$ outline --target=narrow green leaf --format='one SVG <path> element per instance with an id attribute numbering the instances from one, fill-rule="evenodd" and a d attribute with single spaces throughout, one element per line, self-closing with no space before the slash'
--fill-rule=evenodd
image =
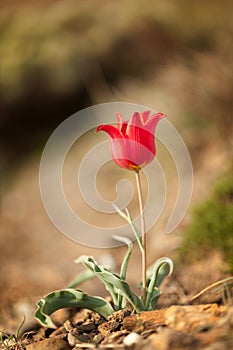
<path id="1" fill-rule="evenodd" d="M 71 307 L 86 308 L 98 313 L 105 318 L 111 315 L 114 311 L 110 304 L 103 298 L 90 296 L 84 293 L 80 290 L 68 289 L 64 289 L 50 293 L 38 301 L 37 305 L 38 307 L 35 314 L 35 318 L 44 326 L 50 328 L 56 328 L 56 327 L 49 316 L 54 312 L 62 308 Z"/>
<path id="2" fill-rule="evenodd" d="M 127 244 L 128 248 L 125 256 L 121 265 L 120 277 L 124 280 L 126 280 L 126 276 L 129 260 L 132 252 L 133 246 L 132 242 L 129 238 L 121 236 L 115 235 L 113 235 L 113 238 L 117 240 L 126 244 Z M 125 298 L 122 297 L 124 296 L 119 295 L 117 305 L 118 303 L 118 309 L 122 309 L 125 306 L 126 302 Z"/>
<path id="3" fill-rule="evenodd" d="M 158 290 L 160 289 L 155 287 L 152 293 L 152 295 L 150 303 L 149 310 L 154 310 L 156 308 L 158 300 L 161 294 L 160 290 Z"/>
<path id="4" fill-rule="evenodd" d="M 96 261 L 91 257 L 90 257 L 83 255 L 84 256 L 80 256 L 77 260 L 76 258 L 75 263 L 81 263 L 86 267 L 97 277 L 104 283 L 106 289 L 110 294 L 112 298 L 113 302 L 115 306 L 118 306 L 118 292 L 117 294 L 114 287 L 112 284 L 105 280 L 101 274 L 101 273 L 110 271 L 108 269 L 100 265 L 98 265 Z"/>
<path id="5" fill-rule="evenodd" d="M 159 269 L 156 278 L 156 282 L 155 287 L 159 287 L 162 282 L 166 276 L 171 275 L 173 271 L 174 264 L 173 263 L 171 259 L 169 258 L 165 258 L 169 260 L 170 262 L 167 261 L 167 263 L 164 262 Z M 153 263 L 147 270 L 147 276 L 148 286 L 150 281 L 151 280 L 155 265 Z M 164 258 L 161 258 L 162 259 L 164 259 Z M 157 261 L 160 261 L 160 259 L 159 260 Z M 170 263 L 172 262 L 172 264 Z"/>
<path id="6" fill-rule="evenodd" d="M 151 277 L 150 281 L 148 285 L 147 292 L 145 307 L 146 310 L 150 309 L 150 305 L 152 297 L 154 297 L 153 290 L 154 292 L 154 288 L 157 288 L 161 283 L 165 277 L 171 275 L 173 271 L 174 266 L 173 262 L 170 258 L 166 257 L 164 257 L 157 260 L 154 265 L 151 273 Z M 163 265 L 168 265 L 166 266 Z"/>
<path id="7" fill-rule="evenodd" d="M 128 218 L 126 214 L 124 214 L 124 213 L 119 207 L 114 204 L 112 204 L 112 205 L 118 214 L 126 220 L 128 221 Z"/>
<path id="8" fill-rule="evenodd" d="M 15 336 L 15 338 L 18 342 L 19 336 L 19 334 L 22 329 L 23 326 L 26 320 L 26 316 L 24 314 L 23 319 L 19 325 L 16 331 Z"/>
<path id="9" fill-rule="evenodd" d="M 120 274 L 121 278 L 125 280 L 126 278 L 127 269 L 130 257 L 132 252 L 133 246 L 132 242 L 129 238 L 117 235 L 113 235 L 113 237 L 114 239 L 126 244 L 127 244 L 128 248 L 127 252 L 125 256 L 121 265 L 121 269 Z"/>
<path id="10" fill-rule="evenodd" d="M 144 248 L 142 244 L 142 240 L 140 235 L 136 227 L 135 226 L 131 216 L 127 208 L 125 208 L 125 210 L 126 214 L 124 214 L 122 210 L 120 210 L 114 203 L 113 206 L 119 215 L 123 217 L 129 224 L 133 232 L 138 244 L 141 251 L 143 252 L 144 250 Z"/>

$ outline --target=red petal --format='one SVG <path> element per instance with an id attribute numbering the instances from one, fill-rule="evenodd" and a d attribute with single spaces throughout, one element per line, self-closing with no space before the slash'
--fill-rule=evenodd
<path id="1" fill-rule="evenodd" d="M 131 118 L 128 123 L 126 133 L 128 136 L 134 132 L 134 128 L 136 127 L 141 128 L 143 127 L 142 121 L 139 113 L 138 112 L 134 112 L 132 116 L 131 117 Z"/>
<path id="2" fill-rule="evenodd" d="M 141 113 L 141 118 L 143 122 L 144 125 L 147 121 L 151 112 L 152 111 L 148 110 Z"/>
<path id="3" fill-rule="evenodd" d="M 122 138 L 122 134 L 121 133 L 115 126 L 109 125 L 99 125 L 96 130 L 96 132 L 103 131 L 107 133 L 112 139 L 118 138 Z"/>
<path id="4" fill-rule="evenodd" d="M 127 129 L 127 135 L 130 140 L 136 141 L 135 146 L 137 152 L 137 148 L 142 144 L 151 150 L 151 146 L 153 149 L 153 145 L 151 145 L 151 138 L 150 131 L 148 131 L 142 123 L 141 116 L 139 113 L 135 112 L 132 116 L 128 124 Z M 153 138 L 154 140 L 154 134 L 152 134 Z M 138 149 L 138 153 L 140 152 Z"/>
<path id="5" fill-rule="evenodd" d="M 154 152 L 153 154 L 154 149 L 152 149 L 143 144 L 143 143 L 128 139 L 127 141 L 125 138 L 124 142 L 125 154 L 125 158 L 128 160 L 132 168 L 132 165 L 136 165 L 140 167 L 141 167 L 147 164 L 152 161 L 154 157 Z"/>
<path id="6" fill-rule="evenodd" d="M 110 139 L 110 147 L 113 160 L 117 163 L 116 164 L 123 168 L 127 168 L 130 169 L 130 165 L 132 162 L 128 159 L 126 145 L 126 140 L 123 138 L 116 138 L 114 139 Z"/>
<path id="7" fill-rule="evenodd" d="M 141 115 L 137 112 L 135 112 L 131 117 L 131 118 L 128 123 L 126 131 L 126 134 L 130 140 L 133 140 L 139 143 L 141 142 L 141 131 L 143 131 L 143 125 L 140 116 Z"/>
<path id="8" fill-rule="evenodd" d="M 121 114 L 117 112 L 116 114 L 118 121 L 117 127 L 118 129 L 122 134 L 122 135 L 126 136 L 126 131 L 127 125 L 128 123 L 123 121 L 123 118 Z"/>
<path id="9" fill-rule="evenodd" d="M 123 119 L 122 115 L 118 112 L 116 112 L 116 114 L 118 122 L 117 126 L 118 130 L 120 130 L 121 131 L 123 123 Z"/>
<path id="10" fill-rule="evenodd" d="M 155 113 L 155 114 L 151 116 L 149 120 L 145 123 L 145 126 L 144 126 L 146 130 L 154 135 L 155 134 L 155 130 L 158 123 L 160 119 L 164 118 L 165 116 L 166 118 L 166 115 L 162 113 Z"/>
<path id="11" fill-rule="evenodd" d="M 151 162 L 154 158 L 154 153 L 155 147 L 151 150 L 152 147 L 149 148 L 141 143 L 134 140 L 123 138 L 110 138 L 110 146 L 112 157 L 116 164 L 121 167 L 124 168 L 136 171 L 147 164 Z M 147 134 L 149 133 L 145 131 Z M 153 144 L 154 146 L 154 141 Z"/>

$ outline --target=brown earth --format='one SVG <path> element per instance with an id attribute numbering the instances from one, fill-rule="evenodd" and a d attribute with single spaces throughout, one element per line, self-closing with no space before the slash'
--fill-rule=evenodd
<path id="1" fill-rule="evenodd" d="M 3 349 L 47 350 L 48 349 L 58 350 L 75 349 L 96 349 L 105 350 L 109 349 L 154 350 L 176 350 L 188 349 L 219 350 L 230 349 L 233 344 L 232 329 L 233 331 L 233 310 L 232 306 L 212 304 L 201 304 L 199 305 L 175 305 L 158 310 L 144 312 L 134 315 L 130 315 L 130 310 L 124 310 L 114 313 L 107 322 L 102 317 L 97 314 L 85 309 L 76 312 L 72 311 L 68 320 L 61 322 L 61 320 L 64 314 L 60 314 L 60 325 L 55 331 L 51 331 L 41 328 L 37 331 L 32 331 L 25 333 L 15 346 L 12 339 L 5 337 Z"/>

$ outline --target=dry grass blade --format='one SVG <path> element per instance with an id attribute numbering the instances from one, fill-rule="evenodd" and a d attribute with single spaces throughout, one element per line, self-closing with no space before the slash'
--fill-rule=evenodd
<path id="1" fill-rule="evenodd" d="M 233 298 L 232 297 L 232 292 L 231 294 L 230 290 L 233 286 L 233 276 L 232 276 L 216 282 L 212 284 L 205 288 L 195 295 L 190 298 L 189 301 L 191 303 L 198 300 L 203 301 L 210 296 L 214 295 L 218 295 L 221 294 L 224 301 L 224 296 L 226 295 L 228 296 L 227 300 L 229 303 L 229 299 Z M 231 297 L 229 297 L 230 294 Z M 232 299 L 231 302 L 232 304 Z"/>

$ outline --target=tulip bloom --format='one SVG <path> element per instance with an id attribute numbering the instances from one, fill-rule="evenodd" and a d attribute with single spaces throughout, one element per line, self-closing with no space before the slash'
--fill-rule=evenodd
<path id="1" fill-rule="evenodd" d="M 118 121 L 117 126 L 109 125 L 99 125 L 96 130 L 96 132 L 103 131 L 109 135 L 110 139 L 110 145 L 112 157 L 116 164 L 121 167 L 138 172 L 142 167 L 150 163 L 154 158 L 156 154 L 155 139 L 155 130 L 158 123 L 165 115 L 161 113 L 156 113 L 149 117 L 151 111 L 146 111 L 141 113 L 137 112 L 134 112 L 129 121 L 123 121 L 122 115 L 120 113 L 116 113 Z"/>

